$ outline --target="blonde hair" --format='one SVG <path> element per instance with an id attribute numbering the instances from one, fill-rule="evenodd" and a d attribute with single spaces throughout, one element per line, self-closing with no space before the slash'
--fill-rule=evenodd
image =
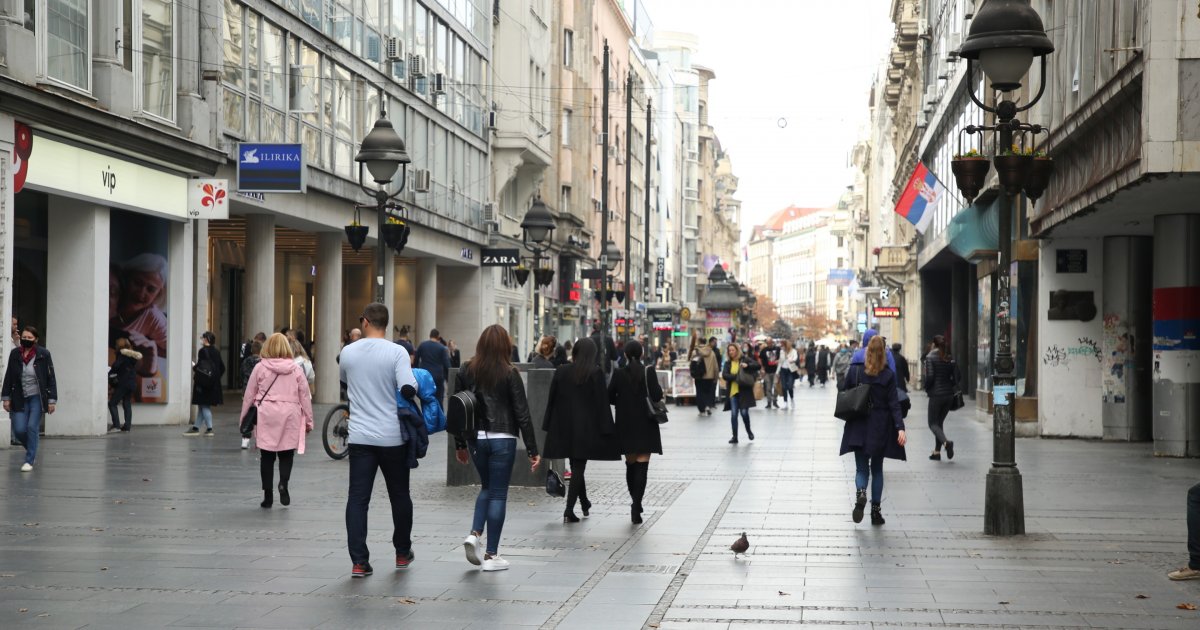
<path id="1" fill-rule="evenodd" d="M 290 359 L 294 357 L 291 345 L 285 335 L 281 333 L 273 333 L 262 346 L 262 350 L 260 355 L 262 359 L 277 358 L 286 358 Z"/>
<path id="2" fill-rule="evenodd" d="M 303 346 L 296 338 L 289 339 L 292 357 L 309 359 L 308 355 Z"/>
<path id="3" fill-rule="evenodd" d="M 873 376 L 878 375 L 886 364 L 886 348 L 882 337 L 878 336 L 874 336 L 868 344 L 865 359 L 865 371 L 867 375 Z"/>

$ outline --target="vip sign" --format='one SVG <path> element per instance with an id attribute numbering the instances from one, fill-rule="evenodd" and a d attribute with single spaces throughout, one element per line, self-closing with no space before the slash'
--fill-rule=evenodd
<path id="1" fill-rule="evenodd" d="M 229 219 L 228 179 L 203 178 L 190 180 L 188 192 L 188 219 Z"/>

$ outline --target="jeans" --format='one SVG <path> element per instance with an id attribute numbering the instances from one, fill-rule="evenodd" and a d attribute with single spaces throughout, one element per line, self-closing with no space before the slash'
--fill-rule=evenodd
<path id="1" fill-rule="evenodd" d="M 796 373 L 789 370 L 781 370 L 780 373 L 782 393 L 783 401 L 794 400 L 794 384 L 797 377 Z"/>
<path id="2" fill-rule="evenodd" d="M 871 502 L 878 505 L 881 501 L 884 483 L 883 470 L 883 455 L 872 457 L 861 451 L 855 451 L 856 471 L 856 489 L 865 490 L 869 481 L 871 481 Z"/>
<path id="3" fill-rule="evenodd" d="M 194 426 L 198 429 L 203 426 L 211 430 L 213 426 L 212 417 L 212 411 L 210 406 L 206 405 L 198 405 L 198 411 Z"/>
<path id="4" fill-rule="evenodd" d="M 1187 522 L 1188 536 L 1189 568 L 1200 571 L 1200 482 L 1189 489 L 1187 501 Z"/>
<path id="5" fill-rule="evenodd" d="M 131 402 L 133 390 L 118 386 L 114 390 L 108 404 L 112 425 L 115 429 L 120 427 L 118 411 L 118 402 L 123 407 L 125 419 L 124 427 L 127 429 L 131 426 Z"/>
<path id="6" fill-rule="evenodd" d="M 943 428 L 944 422 L 950 410 L 950 406 L 953 399 L 953 395 L 948 395 L 944 396 L 932 396 L 929 398 L 928 411 L 928 425 L 935 438 L 935 451 L 940 451 L 942 447 L 947 441 Z"/>
<path id="7" fill-rule="evenodd" d="M 472 525 L 472 532 L 484 532 L 486 523 L 487 542 L 486 554 L 497 555 L 499 542 L 506 514 L 507 496 L 516 454 L 516 439 L 476 439 L 471 456 L 481 481 L 481 489 L 476 500 Z"/>
<path id="8" fill-rule="evenodd" d="M 695 381 L 697 394 L 696 397 L 696 404 L 699 411 L 714 408 L 716 400 L 716 379 L 698 379 Z"/>
<path id="9" fill-rule="evenodd" d="M 731 415 L 731 425 L 732 437 L 736 439 L 738 436 L 738 416 L 740 412 L 748 434 L 751 430 L 750 426 L 749 407 L 744 408 L 740 406 L 739 396 L 731 395 L 729 399 Z"/>
<path id="10" fill-rule="evenodd" d="M 366 540 L 368 529 L 367 514 L 377 470 L 382 471 L 390 501 L 394 531 L 392 541 L 397 555 L 406 554 L 412 547 L 411 535 L 413 515 L 413 505 L 409 490 L 410 470 L 408 466 L 407 445 L 393 446 L 382 446 L 350 444 L 348 448 L 349 460 L 349 485 L 345 515 L 348 541 L 348 550 L 352 562 L 356 564 L 368 563 L 369 552 Z"/>
<path id="11" fill-rule="evenodd" d="M 778 406 L 776 392 L 776 383 L 777 375 L 776 373 L 764 372 L 763 381 L 764 392 L 767 402 L 768 407 Z"/>
<path id="12" fill-rule="evenodd" d="M 39 442 L 39 431 L 41 418 L 43 411 L 40 395 L 24 398 L 23 411 L 12 411 L 10 415 L 13 431 L 18 441 L 26 450 L 25 463 L 32 465 L 35 461 Z"/>
<path id="13" fill-rule="evenodd" d="M 287 487 L 293 466 L 296 449 L 290 449 L 281 451 L 260 450 L 260 474 L 263 491 L 273 491 L 273 481 L 274 465 L 277 458 L 279 462 L 280 478 L 280 483 L 283 487 Z"/>

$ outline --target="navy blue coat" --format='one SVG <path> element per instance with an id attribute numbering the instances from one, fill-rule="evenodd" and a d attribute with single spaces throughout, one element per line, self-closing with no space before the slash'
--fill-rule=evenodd
<path id="1" fill-rule="evenodd" d="M 845 379 L 839 382 L 839 390 L 849 389 L 863 383 L 871 385 L 870 396 L 872 408 L 867 418 L 845 422 L 840 451 L 842 455 L 852 451 L 861 451 L 870 456 L 906 460 L 905 448 L 897 444 L 898 432 L 905 429 L 898 398 L 895 372 L 886 366 L 875 376 L 866 375 L 863 363 L 852 364 Z"/>

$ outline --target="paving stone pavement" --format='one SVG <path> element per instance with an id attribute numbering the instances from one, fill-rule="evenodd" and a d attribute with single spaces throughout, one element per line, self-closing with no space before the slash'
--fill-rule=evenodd
<path id="1" fill-rule="evenodd" d="M 45 439 L 35 472 L 19 473 L 20 449 L 0 453 L 0 628 L 595 628 L 730 629 L 762 624 L 848 628 L 1200 628 L 1200 613 L 1175 608 L 1182 603 L 1200 604 L 1200 582 L 1171 583 L 1164 574 L 1185 562 L 1185 492 L 1200 476 L 1200 461 L 1153 459 L 1149 445 L 1066 440 L 1019 439 L 1018 460 L 1024 478 L 1028 536 L 1001 539 L 982 536 L 983 494 L 991 442 L 988 427 L 972 412 L 957 412 L 946 425 L 958 451 L 955 461 L 930 462 L 923 394 L 914 395 L 908 462 L 887 461 L 883 528 L 850 521 L 853 459 L 836 455 L 842 423 L 830 417 L 834 391 L 799 387 L 799 411 L 752 411 L 757 440 L 728 446 L 728 416 L 699 417 L 692 409 L 674 408 L 664 431 L 665 455 L 652 460 L 644 525 L 630 525 L 622 464 L 598 462 L 589 467 L 594 510 L 581 524 L 561 524 L 562 504 L 537 489 L 512 490 L 501 551 L 513 564 L 509 571 L 483 575 L 464 561 L 460 546 L 469 524 L 475 489 L 444 487 L 444 436 L 438 436 L 414 477 L 416 563 L 405 573 L 380 560 L 371 578 L 350 580 L 343 519 L 347 463 L 327 459 L 314 432 L 294 471 L 291 508 L 260 509 L 257 451 L 239 449 L 232 406 L 217 416 L 217 438 L 182 437 L 180 427 L 142 427 L 101 438 Z M 369 540 L 378 559 L 389 556 L 390 521 L 382 483 L 377 483 Z M 744 530 L 752 545 L 744 558 L 735 558 L 727 547 Z"/>

